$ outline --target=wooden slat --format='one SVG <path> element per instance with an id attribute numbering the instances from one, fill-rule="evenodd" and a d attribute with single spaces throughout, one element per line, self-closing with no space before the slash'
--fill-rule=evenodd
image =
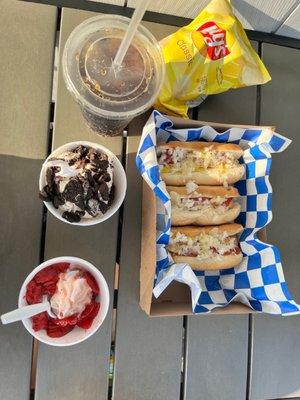
<path id="1" fill-rule="evenodd" d="M 0 27 L 1 53 L 0 85 L 2 96 L 0 100 L 1 131 L 0 154 L 36 159 L 41 159 L 45 153 L 47 138 L 49 114 L 49 104 L 50 100 L 49 93 L 51 87 L 52 71 L 53 48 L 56 22 L 56 8 L 17 1 L 2 0 L 0 4 L 1 10 L 0 14 L 1 22 Z M 40 140 L 34 140 L 34 134 L 37 138 L 41 137 Z"/>
<path id="2" fill-rule="evenodd" d="M 298 200 L 300 195 L 299 176 L 299 153 L 300 149 L 299 122 L 300 83 L 299 79 L 300 59 L 300 51 L 271 45 L 263 45 L 263 57 L 272 77 L 272 82 L 262 87 L 261 122 L 265 124 L 277 125 L 277 131 L 293 139 L 292 145 L 282 154 L 274 155 L 271 170 L 271 183 L 273 187 L 273 220 L 268 227 L 268 241 L 277 245 L 281 251 L 284 272 L 288 286 L 296 301 L 300 302 L 299 271 L 299 225 L 300 221 Z M 268 399 L 300 396 L 299 374 L 300 368 L 300 350 L 299 346 L 300 326 L 299 316 L 282 318 L 278 317 L 256 316 L 254 322 L 253 368 L 251 399 Z"/>
<path id="3" fill-rule="evenodd" d="M 198 400 L 199 398 L 215 400 L 219 399 L 222 393 L 222 400 L 238 400 L 245 398 L 246 392 L 247 364 L 248 338 L 248 315 L 237 315 L 235 316 L 210 316 L 188 317 L 187 336 L 186 376 L 185 385 L 185 400 Z M 199 107 L 198 119 L 219 122 L 237 124 L 254 124 L 256 108 L 256 86 L 243 89 L 230 91 L 214 96 L 209 96 Z M 256 43 L 251 43 L 256 47 Z"/>
<path id="4" fill-rule="evenodd" d="M 89 129 L 82 116 L 79 107 L 71 95 L 66 88 L 63 80 L 61 64 L 59 62 L 58 71 L 58 78 L 57 99 L 55 109 L 54 137 L 53 146 L 56 147 L 60 146 L 68 141 L 85 140 L 100 143 L 110 148 L 115 153 L 119 151 L 120 155 L 120 147 L 121 141 L 120 137 L 108 138 L 101 137 Z M 82 11 L 66 8 L 63 9 L 60 37 L 59 48 L 60 55 L 59 60 L 61 60 L 62 52 L 66 41 L 69 35 L 74 28 L 86 19 L 98 15 L 97 13 Z"/>
<path id="5" fill-rule="evenodd" d="M 52 348 L 43 344 L 39 347 L 36 390 L 36 400 L 63 400 L 67 399 L 78 400 L 100 400 L 107 399 L 110 343 L 111 337 L 111 307 L 109 313 L 102 327 L 92 338 L 77 346 L 69 348 Z M 116 214 L 106 222 L 90 227 L 76 227 L 65 224 L 48 215 L 47 225 L 45 254 L 46 258 L 62 255 L 73 255 L 86 259 L 91 262 L 101 270 L 107 281 L 112 295 L 117 243 L 118 214 Z M 103 138 L 92 132 L 86 127 L 77 105 L 67 92 L 62 78 L 61 69 L 59 69 L 57 100 L 55 111 L 55 125 L 53 143 L 53 148 L 74 140 L 87 140 L 103 144 L 116 154 L 121 156 L 122 148 L 122 137 Z M 85 19 L 95 14 L 64 8 L 62 17 L 60 43 L 60 59 L 65 41 L 73 28 Z"/>
<path id="6" fill-rule="evenodd" d="M 124 217 L 122 239 L 122 248 L 120 264 L 120 278 L 117 315 L 116 350 L 113 400 L 139 399 L 148 400 L 159 399 L 170 400 L 179 399 L 182 338 L 182 317 L 168 318 L 150 318 L 139 308 L 139 279 L 140 257 L 141 225 L 141 179 L 135 167 L 135 156 L 140 138 L 136 136 L 129 136 L 127 146 L 127 163 L 128 193 L 124 208 Z M 140 124 L 132 124 L 128 129 L 134 134 L 139 133 L 141 128 Z"/>
<path id="7" fill-rule="evenodd" d="M 1 186 L 0 197 L 1 206 L 0 215 L 0 289 L 1 295 L 0 314 L 17 307 L 18 296 L 21 285 L 28 274 L 39 262 L 39 252 L 41 236 L 42 205 L 38 198 L 37 185 L 40 168 L 46 154 L 49 114 L 51 94 L 52 67 L 56 21 L 56 8 L 10 0 L 2 0 L 0 4 L 0 45 L 1 51 L 0 90 L 2 95 L 0 99 L 0 127 L 1 132 L 0 149 Z M 0 374 L 0 398 L 6 400 L 29 399 L 32 339 L 20 322 L 6 326 L 0 326 L 0 357 L 1 361 Z"/>

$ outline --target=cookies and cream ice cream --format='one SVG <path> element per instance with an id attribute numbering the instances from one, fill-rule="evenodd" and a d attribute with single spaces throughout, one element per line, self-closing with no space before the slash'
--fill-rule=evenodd
<path id="1" fill-rule="evenodd" d="M 108 155 L 96 149 L 80 145 L 73 150 L 64 152 L 57 156 L 49 159 L 44 167 L 46 170 L 46 184 L 40 192 L 40 197 L 43 201 L 52 202 L 53 206 L 62 211 L 62 217 L 71 222 L 78 222 L 83 218 L 92 218 L 106 213 L 112 203 L 114 196 L 113 173 L 113 165 Z"/>

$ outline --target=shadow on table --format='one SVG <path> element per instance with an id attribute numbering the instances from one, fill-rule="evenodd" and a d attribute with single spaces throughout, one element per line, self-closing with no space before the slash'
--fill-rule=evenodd
<path id="1" fill-rule="evenodd" d="M 17 307 L 19 291 L 24 280 L 30 271 L 39 263 L 43 206 L 38 197 L 38 177 L 43 160 L 38 160 L 4 155 L 0 155 L 0 168 L 1 172 L 0 183 L 0 289 L 0 310 L 1 314 Z M 0 395 L 1 399 L 29 398 L 32 343 L 32 339 L 20 322 L 9 325 L 3 326 L 0 322 L 0 359 L 5 360 L 0 369 L 0 380 L 1 384 Z"/>

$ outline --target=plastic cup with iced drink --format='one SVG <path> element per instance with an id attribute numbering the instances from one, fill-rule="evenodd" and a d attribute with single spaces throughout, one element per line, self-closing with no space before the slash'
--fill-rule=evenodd
<path id="1" fill-rule="evenodd" d="M 136 116 L 144 112 L 151 107 L 159 93 L 164 77 L 164 63 L 162 53 L 159 44 L 152 34 L 143 26 L 139 25 L 128 50 L 121 65 L 115 65 L 113 61 L 130 22 L 129 18 L 112 15 L 101 15 L 89 19 L 77 26 L 68 39 L 65 46 L 62 62 L 63 74 L 68 89 L 80 106 L 85 120 L 91 129 L 104 136 L 114 136 L 122 132 L 129 122 Z"/>

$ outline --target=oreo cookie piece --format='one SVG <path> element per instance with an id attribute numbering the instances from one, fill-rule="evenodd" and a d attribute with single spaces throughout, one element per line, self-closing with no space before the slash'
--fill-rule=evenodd
<path id="1" fill-rule="evenodd" d="M 71 179 L 66 185 L 62 194 L 62 196 L 65 200 L 73 203 L 81 209 L 83 210 L 85 209 L 84 194 L 84 190 L 82 184 L 79 179 L 74 178 L 76 179 Z"/>
<path id="2" fill-rule="evenodd" d="M 106 182 L 110 182 L 111 180 L 111 175 L 110 177 L 109 172 L 108 174 L 107 172 L 103 174 L 102 179 L 102 180 Z"/>
<path id="3" fill-rule="evenodd" d="M 90 215 L 94 217 L 98 215 L 99 211 L 99 204 L 98 200 L 97 200 L 93 198 L 89 199 L 86 206 L 86 210 Z"/>
<path id="4" fill-rule="evenodd" d="M 100 153 L 98 151 L 91 149 L 90 148 L 89 154 L 89 158 L 91 163 L 95 170 L 95 171 L 99 171 L 103 173 L 106 172 L 109 165 L 109 162 L 107 158 L 107 155 Z"/>
<path id="5" fill-rule="evenodd" d="M 99 201 L 99 208 L 103 215 L 104 214 L 105 214 L 109 208 L 109 205 L 101 201 Z"/>
<path id="6" fill-rule="evenodd" d="M 98 192 L 99 196 L 99 200 L 104 200 L 102 201 L 107 202 L 109 199 L 109 190 L 108 185 L 104 182 L 102 182 L 99 187 Z"/>
<path id="7" fill-rule="evenodd" d="M 69 222 L 74 223 L 80 222 L 81 218 L 84 214 L 84 212 L 80 212 L 80 211 L 73 212 L 65 211 L 61 216 Z"/>
<path id="8" fill-rule="evenodd" d="M 53 185 L 54 181 L 55 173 L 55 169 L 51 167 L 49 167 L 48 169 L 47 167 L 46 174 L 46 182 L 49 187 L 51 187 Z"/>
<path id="9" fill-rule="evenodd" d="M 60 208 L 58 207 L 60 206 L 64 204 L 65 204 L 65 200 L 63 199 L 61 195 L 55 195 L 53 198 L 53 204 L 56 209 Z"/>
<path id="10" fill-rule="evenodd" d="M 78 154 L 78 155 L 80 159 L 84 159 L 87 155 L 89 153 L 89 149 L 85 146 L 81 145 L 78 146 L 72 151 L 77 154 Z"/>
<path id="11" fill-rule="evenodd" d="M 47 202 L 52 202 L 53 198 L 54 197 L 50 187 L 47 185 L 40 191 L 39 192 L 39 198 L 44 201 Z"/>
<path id="12" fill-rule="evenodd" d="M 85 175 L 85 179 L 89 182 L 90 186 L 94 187 L 95 185 L 95 175 L 93 176 L 90 170 L 88 170 Z"/>
<path id="13" fill-rule="evenodd" d="M 109 164 L 108 160 L 100 160 L 97 165 L 97 167 L 101 169 L 103 172 L 106 171 L 107 171 Z"/>
<path id="14" fill-rule="evenodd" d="M 115 187 L 116 186 L 112 185 L 109 196 L 108 204 L 109 208 L 112 204 L 114 200 L 115 194 Z"/>

